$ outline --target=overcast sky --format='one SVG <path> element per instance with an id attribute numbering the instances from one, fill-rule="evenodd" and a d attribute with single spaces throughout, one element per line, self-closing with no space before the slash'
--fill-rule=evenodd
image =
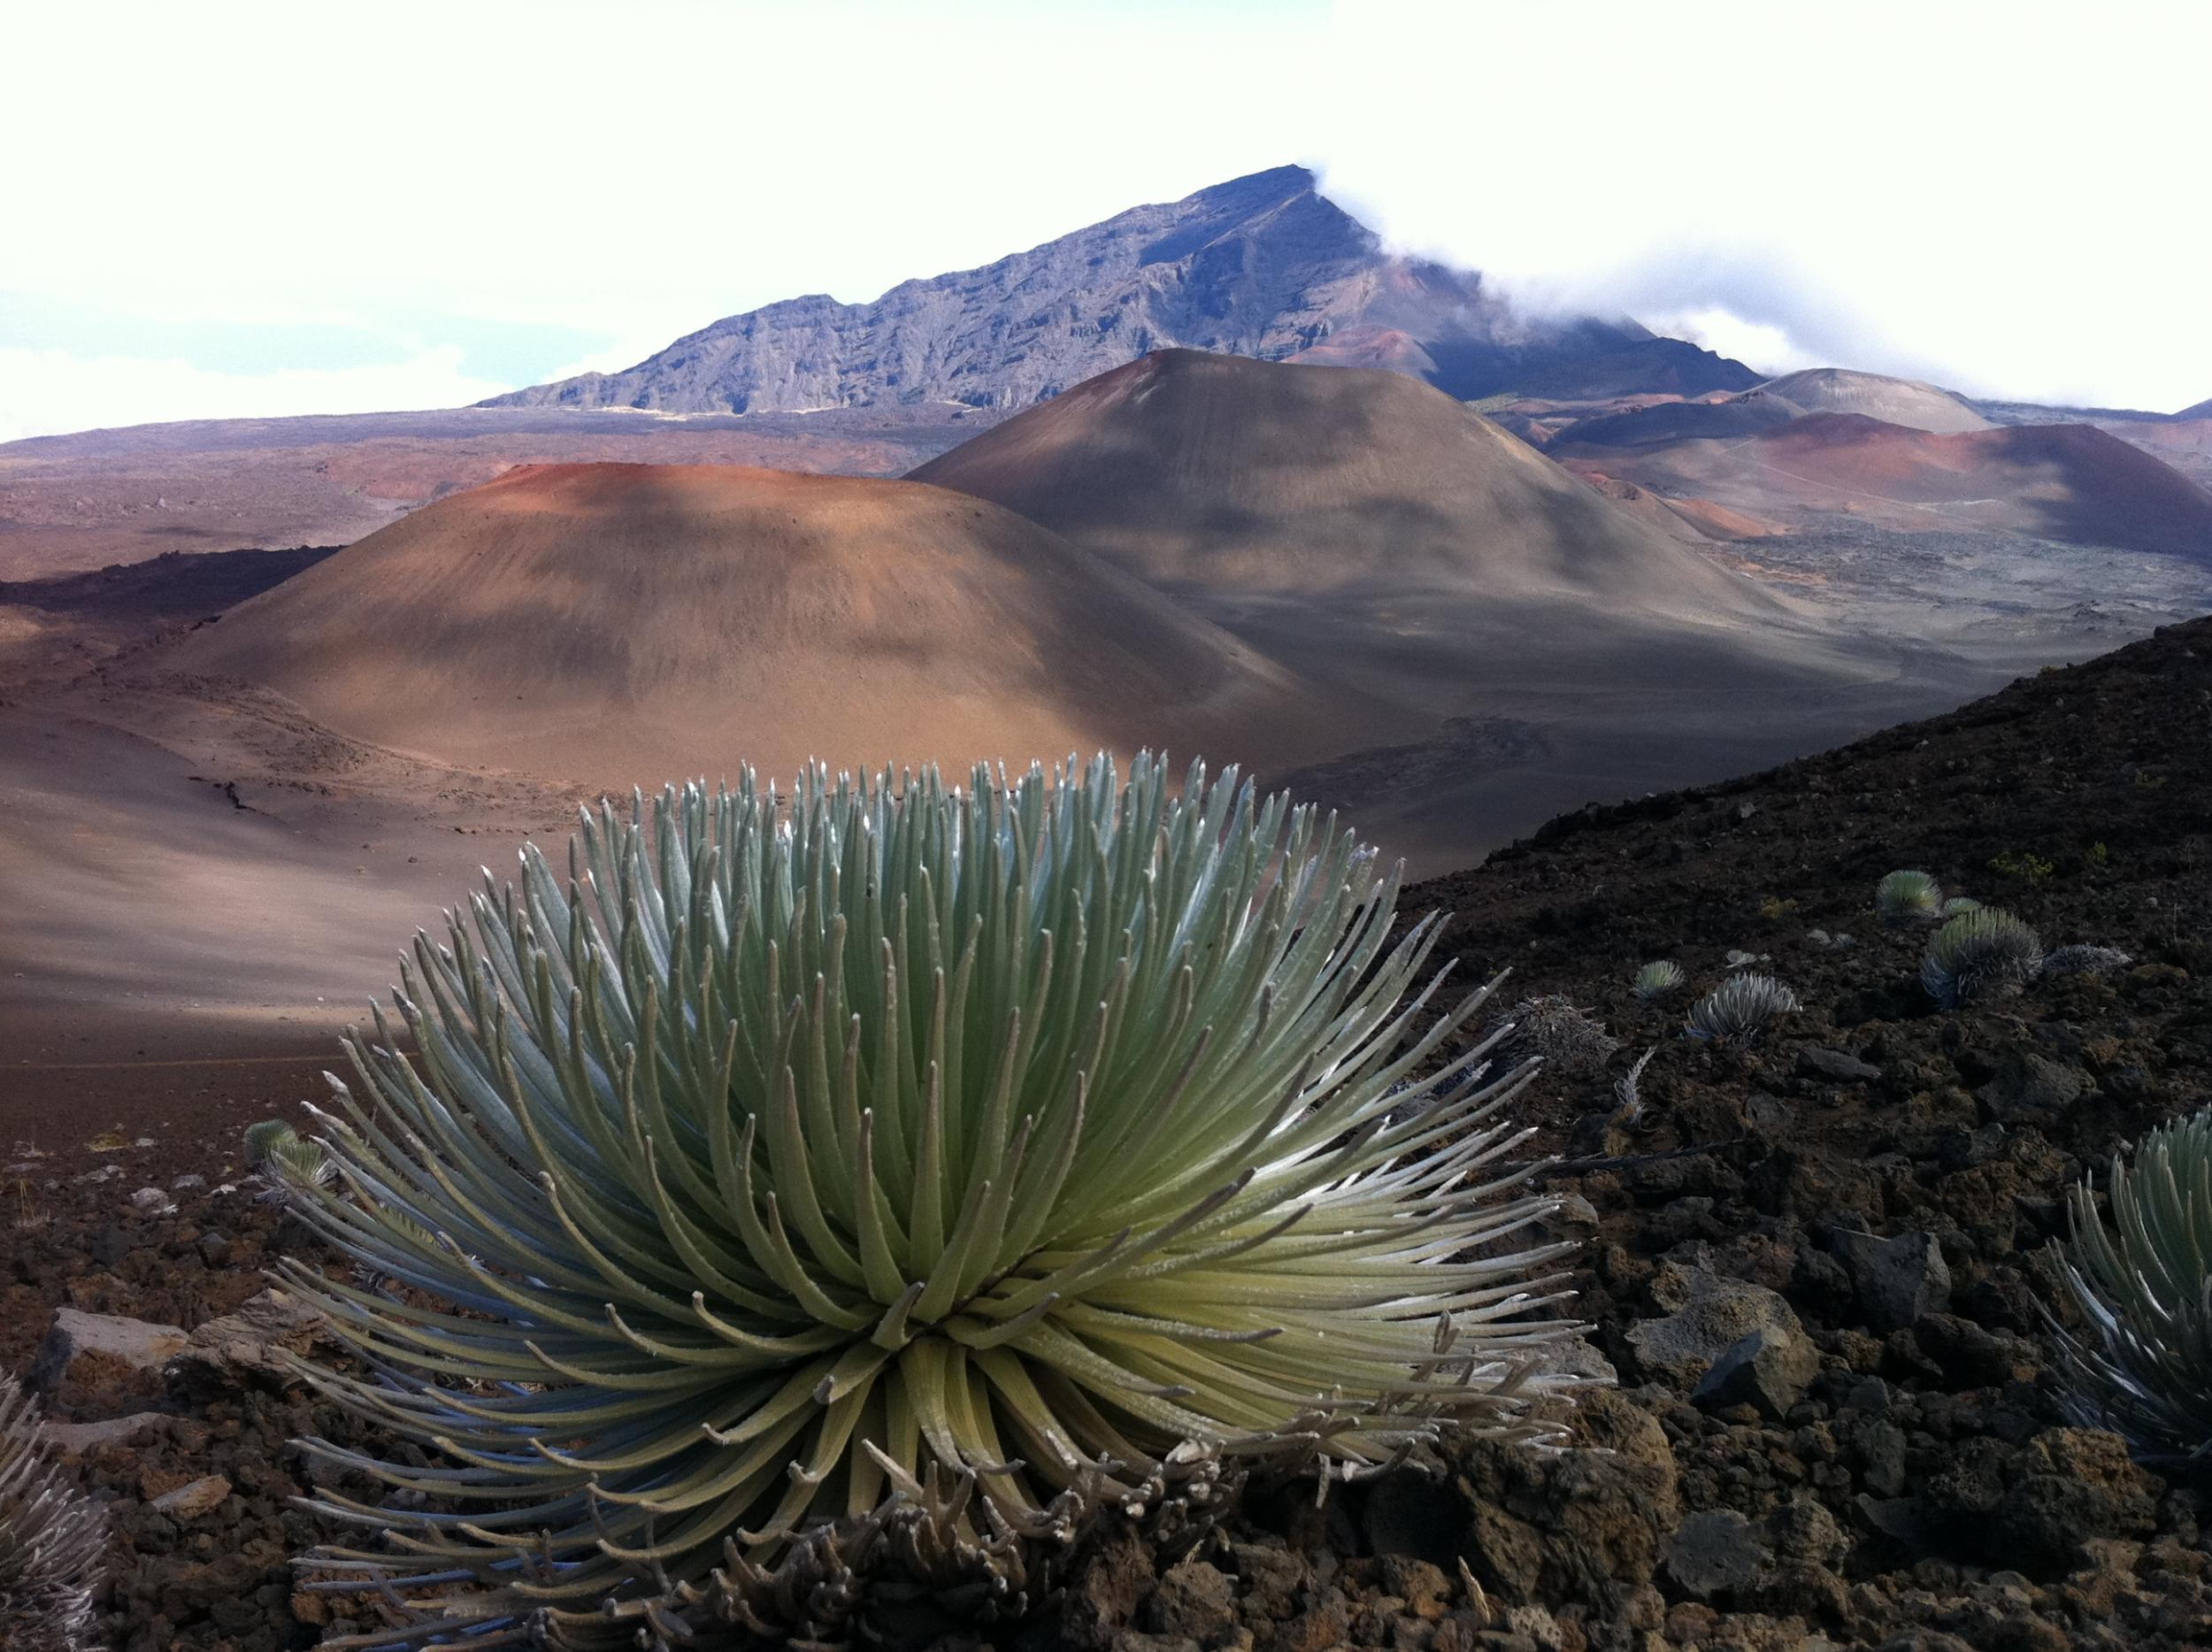
<path id="1" fill-rule="evenodd" d="M 147 420 L 449 405 L 588 368 L 620 368 L 718 317 L 807 291 L 863 302 L 901 279 L 975 265 L 1133 205 L 1295 159 L 1316 168 L 1332 196 L 1398 244 L 1483 269 L 1531 304 L 1628 313 L 1773 370 L 1829 362 L 1932 378 L 1976 394 L 2168 409 L 2212 396 L 2212 139 L 2201 111 L 2212 5 L 1750 5 L 1189 0 L 1009 4 L 400 0 L 364 7 L 207 3 L 18 7 L 10 17 L 0 143 L 9 171 L 0 252 L 0 438 Z"/>

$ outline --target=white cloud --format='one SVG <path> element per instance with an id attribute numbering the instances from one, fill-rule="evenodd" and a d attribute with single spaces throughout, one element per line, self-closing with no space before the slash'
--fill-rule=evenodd
<path id="1" fill-rule="evenodd" d="M 1655 331 L 1694 342 L 1719 354 L 1736 359 L 1770 376 L 1778 376 L 1806 367 L 1828 365 L 1822 357 L 1801 345 L 1781 327 L 1744 319 L 1726 308 L 1709 304 L 1678 311 L 1646 311 L 1639 318 Z"/>
<path id="2" fill-rule="evenodd" d="M 1692 8 L 1596 4 L 1465 5 L 1452 0 L 1348 0 L 1338 7 L 1331 73 L 1340 85 L 1388 87 L 1389 118 L 1330 124 L 1325 181 L 1396 241 L 1479 266 L 1530 302 L 1639 313 L 1649 320 L 1703 313 L 1709 334 L 1760 328 L 1792 357 L 1932 377 L 1978 394 L 2171 407 L 2212 395 L 2212 218 L 2206 214 L 2201 76 L 2212 51 L 2212 8 L 2125 1 L 2089 7 L 1863 3 L 1841 10 L 1712 0 Z"/>
<path id="3" fill-rule="evenodd" d="M 302 414 L 450 407 L 481 399 L 503 388 L 460 372 L 461 350 L 443 345 L 388 365 L 332 369 L 300 368 L 256 374 L 226 373 L 182 361 L 121 357 L 85 357 L 58 350 L 0 348 L 0 441 L 100 427 L 192 419 L 260 418 Z"/>

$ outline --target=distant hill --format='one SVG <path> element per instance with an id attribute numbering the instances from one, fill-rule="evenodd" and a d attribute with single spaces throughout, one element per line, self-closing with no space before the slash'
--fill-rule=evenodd
<path id="1" fill-rule="evenodd" d="M 1760 388 L 1762 394 L 1784 400 L 1809 412 L 1858 413 L 1896 426 L 1944 434 L 1991 429 L 1993 424 L 1957 395 L 1929 383 L 1834 367 L 1803 370 L 1770 380 Z"/>
<path id="2" fill-rule="evenodd" d="M 1060 758 L 1073 751 L 1168 745 L 1223 759 L 1327 752 L 1339 712 L 1231 637 L 1048 531 L 982 501 L 911 482 L 812 476 L 736 467 L 588 465 L 534 467 L 428 507 L 316 565 L 145 661 L 145 670 L 244 682 L 279 692 L 334 733 L 438 761 L 618 788 L 754 766 L 785 777 L 810 756 L 841 766 Z"/>
<path id="3" fill-rule="evenodd" d="M 1518 314 L 1476 273 L 1389 253 L 1375 234 L 1317 193 L 1310 172 L 1290 165 L 1217 185 L 1171 204 L 1142 206 L 980 268 L 902 283 L 871 304 L 848 304 L 815 294 L 718 320 L 621 373 L 592 373 L 492 398 L 485 406 L 628 407 L 673 412 L 756 412 L 940 402 L 1002 410 L 1026 407 L 1157 349 L 1179 346 L 1273 360 L 1297 357 L 1410 371 L 1462 398 L 1512 389 L 1557 396 L 1747 388 L 1757 376 L 1741 365 L 1623 319 L 1540 320 Z"/>
<path id="4" fill-rule="evenodd" d="M 1903 427 L 1947 434 L 1991 429 L 1993 425 L 1957 396 L 1932 385 L 1844 369 L 1821 368 L 1793 373 L 1725 399 L 1672 402 L 1581 419 L 1557 433 L 1553 444 L 1563 451 L 1592 448 L 1638 448 L 1679 441 L 1740 439 L 1778 429 L 1807 414 L 1827 412 L 1859 414 Z"/>
<path id="5" fill-rule="evenodd" d="M 1571 429 L 1551 450 L 1575 469 L 1650 489 L 1667 498 L 1709 501 L 1762 519 L 1811 527 L 1847 520 L 1907 533 L 1994 533 L 2177 556 L 2212 565 L 2212 493 L 2129 441 L 2085 424 L 2020 425 L 1939 434 L 1852 413 L 1810 413 L 1739 441 L 1689 440 L 1627 449 L 1586 442 Z"/>
<path id="6" fill-rule="evenodd" d="M 1673 401 L 1579 419 L 1557 431 L 1548 444 L 1548 450 L 1569 451 L 1594 448 L 1639 448 L 1686 441 L 1741 439 L 1779 427 L 1806 415 L 1805 410 L 1762 387 L 1721 401 Z"/>

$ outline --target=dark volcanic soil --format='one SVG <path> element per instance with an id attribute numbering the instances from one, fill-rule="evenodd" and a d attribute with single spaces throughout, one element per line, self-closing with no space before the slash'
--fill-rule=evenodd
<path id="1" fill-rule="evenodd" d="M 1433 1480 L 1409 1472 L 1330 1495 L 1263 1494 L 1200 1548 L 1175 1556 L 1107 1531 L 1041 1619 L 977 1632 L 996 1646 L 1316 1652 L 1346 1643 L 1436 1652 L 1855 1647 L 2001 1652 L 2212 1646 L 2212 1489 L 2177 1466 L 2132 1464 L 2118 1439 L 2069 1419 L 2039 1331 L 2066 1188 L 2151 1125 L 2212 1101 L 2212 619 L 2177 626 L 2090 664 L 2025 680 L 1961 711 L 1743 780 L 1563 818 L 1476 870 L 1418 886 L 1404 904 L 1454 912 L 1443 945 L 1475 979 L 1511 965 L 1500 1001 L 1564 993 L 1624 1042 L 1601 1072 L 1543 1075 L 1521 1104 L 1567 1163 L 1548 1173 L 1591 1242 L 1579 1309 L 1624 1385 L 1583 1402 L 1584 1449 L 1549 1458 L 1455 1445 Z M 283 1442 L 311 1413 L 296 1393 L 182 1387 L 150 1401 L 181 1416 L 93 1454 L 89 1474 L 117 1522 L 111 1629 L 131 1652 L 305 1647 L 321 1633 L 282 1565 L 310 1523 L 282 1507 L 300 1472 Z M 185 1171 L 220 1177 L 225 1142 L 191 1151 L 67 1149 L 12 1163 L 3 1359 L 20 1373 L 53 1310 L 68 1304 L 195 1326 L 260 1287 L 252 1271 L 292 1239 L 244 1193 L 186 1189 L 173 1215 L 134 1212 L 131 1190 Z M 1926 928 L 1885 929 L 1869 908 L 1874 881 L 1901 866 L 2022 915 L 2051 947 L 2078 941 L 2124 949 L 2134 962 L 2111 975 L 2047 977 L 2011 999 L 1939 1014 L 1915 981 Z M 1819 1355 L 1799 1395 L 1689 1399 L 1695 1378 L 1647 1327 L 1708 1332 L 1741 1314 L 1801 1326 Z M 1682 1010 L 1724 974 L 1732 950 L 1790 982 L 1804 1006 L 1746 1049 L 1700 1046 L 1679 1036 Z M 213 1474 L 234 1487 L 209 1514 L 180 1521 L 147 1506 L 180 1477 Z M 1660 957 L 1680 962 L 1691 982 L 1663 1007 L 1630 994 L 1635 967 Z M 1640 1121 L 1617 1113 L 1611 1085 L 1648 1048 Z M 978 1640 L 907 1615 L 895 1626 L 951 1647 Z M 143 1395 L 61 1408 L 80 1418 L 143 1410 Z"/>

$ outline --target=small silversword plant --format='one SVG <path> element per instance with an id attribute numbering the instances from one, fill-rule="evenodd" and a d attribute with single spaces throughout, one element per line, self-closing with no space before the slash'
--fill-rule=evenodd
<path id="1" fill-rule="evenodd" d="M 281 1118 L 272 1118 L 258 1122 L 248 1127 L 243 1133 L 243 1144 L 249 1164 L 257 1168 L 265 1162 L 271 1150 L 276 1144 L 296 1137 L 296 1131 L 291 1124 Z"/>
<path id="2" fill-rule="evenodd" d="M 1878 883 L 1874 898 L 1877 914 L 1885 923 L 1898 924 L 1934 919 L 1942 911 L 1944 897 L 1937 880 L 1928 872 L 1912 870 L 1897 870 L 1886 875 Z"/>
<path id="3" fill-rule="evenodd" d="M 1968 1003 L 2014 990 L 2034 977 L 2042 964 L 2043 949 L 2035 931 L 2015 915 L 1997 908 L 1983 907 L 1947 920 L 1932 939 L 1923 961 L 1921 977 L 1924 989 L 1946 1009 L 1956 1009 Z"/>
<path id="4" fill-rule="evenodd" d="M 300 1135 L 291 1126 L 277 1119 L 251 1126 L 246 1133 L 247 1150 L 265 1187 L 261 1196 L 264 1202 L 296 1207 L 301 1205 L 313 1190 L 332 1186 L 336 1181 L 336 1168 L 321 1141 Z"/>
<path id="5" fill-rule="evenodd" d="M 1644 964 L 1638 972 L 1634 979 L 1632 989 L 1637 997 L 1647 1002 L 1656 1002 L 1680 988 L 1686 978 L 1681 966 L 1671 960 L 1659 960 Z"/>
<path id="6" fill-rule="evenodd" d="M 1563 995 L 1546 994 L 1517 1003 L 1496 1030 L 1502 1035 L 1500 1049 L 1513 1059 L 1538 1058 L 1559 1072 L 1571 1076 L 1587 1076 L 1599 1071 L 1621 1046 L 1595 1018 Z"/>
<path id="7" fill-rule="evenodd" d="M 1684 1026 L 1686 1033 L 1692 1038 L 1721 1044 L 1740 1044 L 1755 1038 L 1776 1017 L 1799 1010 L 1799 1000 L 1792 989 L 1775 977 L 1759 973 L 1740 973 L 1729 977 L 1693 1007 Z"/>

